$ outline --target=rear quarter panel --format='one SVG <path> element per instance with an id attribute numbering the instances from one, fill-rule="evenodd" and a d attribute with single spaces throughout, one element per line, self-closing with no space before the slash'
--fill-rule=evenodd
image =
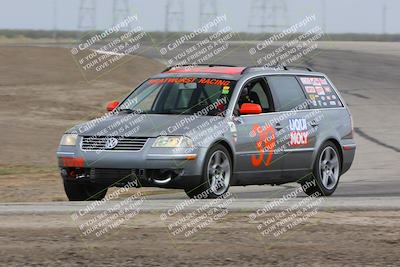
<path id="1" fill-rule="evenodd" d="M 345 144 L 350 144 L 354 143 L 353 139 L 348 138 L 351 134 L 352 131 L 350 115 L 346 108 L 332 108 L 330 109 L 325 109 L 321 110 L 322 118 L 319 124 L 318 129 L 319 133 L 316 138 L 315 149 L 313 153 L 313 159 L 311 168 L 312 170 L 317 155 L 320 147 L 327 141 L 331 140 L 335 143 L 337 143 L 338 149 L 341 155 L 342 160 L 348 161 L 348 157 L 352 155 L 345 154 L 346 158 L 343 159 L 344 153 L 342 146 Z M 346 165 L 344 167 L 348 169 Z"/>

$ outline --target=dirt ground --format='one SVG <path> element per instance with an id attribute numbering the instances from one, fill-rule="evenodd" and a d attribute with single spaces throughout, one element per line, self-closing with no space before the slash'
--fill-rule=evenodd
<path id="1" fill-rule="evenodd" d="M 48 215 L 0 215 L 0 266 L 36 266 L 40 265 L 53 266 L 147 266 L 398 266 L 400 259 L 399 251 L 400 241 L 400 214 L 396 212 L 359 212 L 319 212 L 307 222 L 297 226 L 277 239 L 261 236 L 254 222 L 250 223 L 246 213 L 229 213 L 220 221 L 207 227 L 189 238 L 173 237 L 158 214 L 141 213 L 113 232 L 99 238 L 83 238 L 68 214 Z M 275 216 L 272 212 L 267 216 Z"/>
<path id="2" fill-rule="evenodd" d="M 116 99 L 120 99 L 139 83 L 163 69 L 163 65 L 155 61 L 135 56 L 127 56 L 119 67 L 106 72 L 95 79 L 87 80 L 88 75 L 83 75 L 69 50 L 60 48 L 20 47 L 0 46 L 0 138 L 2 143 L 0 153 L 0 202 L 37 201 L 49 201 L 66 200 L 57 169 L 55 152 L 62 134 L 66 130 L 76 124 L 96 117 L 105 112 L 106 102 Z"/>

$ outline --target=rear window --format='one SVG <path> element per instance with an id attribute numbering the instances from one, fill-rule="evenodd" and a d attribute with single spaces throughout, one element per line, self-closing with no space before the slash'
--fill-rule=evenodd
<path id="1" fill-rule="evenodd" d="M 292 109 L 302 105 L 306 102 L 306 98 L 302 89 L 299 84 L 297 80 L 294 76 L 268 76 L 267 79 L 269 87 L 273 90 L 275 96 L 276 96 L 277 104 L 276 111 L 288 111 Z"/>
<path id="2" fill-rule="evenodd" d="M 304 88 L 307 97 L 310 101 L 311 107 L 316 108 L 327 108 L 344 107 L 338 96 L 332 87 L 329 83 L 324 77 L 308 76 L 300 76 L 299 79 Z"/>

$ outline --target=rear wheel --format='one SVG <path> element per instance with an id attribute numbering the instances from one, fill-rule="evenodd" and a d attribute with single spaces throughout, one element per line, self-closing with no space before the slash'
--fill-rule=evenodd
<path id="1" fill-rule="evenodd" d="M 64 180 L 64 189 L 67 196 L 70 201 L 81 201 L 100 200 L 104 198 L 107 192 L 107 187 L 98 184 L 92 183 L 84 183 L 73 181 Z"/>
<path id="2" fill-rule="evenodd" d="M 187 195 L 191 198 L 216 198 L 221 196 L 225 194 L 229 189 L 230 179 L 232 175 L 232 161 L 229 153 L 225 147 L 221 145 L 216 145 L 210 149 L 210 150 L 207 154 L 203 168 L 203 173 L 202 177 L 201 184 L 194 188 L 186 188 L 185 191 Z"/>
<path id="3" fill-rule="evenodd" d="M 321 148 L 317 155 L 314 165 L 313 173 L 310 178 L 302 182 L 303 191 L 308 195 L 312 195 L 318 192 L 320 196 L 329 196 L 334 193 L 337 187 L 339 181 L 341 170 L 341 160 L 339 152 L 337 148 L 333 142 L 327 141 Z M 306 182 L 312 181 L 315 182 L 314 185 Z"/>

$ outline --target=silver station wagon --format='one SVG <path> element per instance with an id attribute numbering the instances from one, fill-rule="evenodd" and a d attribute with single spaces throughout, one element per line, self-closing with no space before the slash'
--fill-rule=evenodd
<path id="1" fill-rule="evenodd" d="M 57 152 L 58 162 L 68 200 L 99 200 L 104 198 L 109 187 L 137 187 L 146 186 L 183 189 L 190 198 L 222 198 L 230 186 L 259 185 L 267 184 L 276 185 L 292 182 L 299 182 L 307 195 L 330 196 L 337 188 L 340 176 L 349 169 L 353 161 L 356 147 L 353 137 L 353 126 L 351 114 L 336 88 L 326 75 L 307 68 L 295 67 L 284 67 L 280 69 L 268 69 L 261 67 L 239 67 L 222 65 L 172 67 L 145 81 L 120 102 L 112 101 L 107 104 L 108 113 L 101 117 L 75 126 L 63 135 Z"/>

